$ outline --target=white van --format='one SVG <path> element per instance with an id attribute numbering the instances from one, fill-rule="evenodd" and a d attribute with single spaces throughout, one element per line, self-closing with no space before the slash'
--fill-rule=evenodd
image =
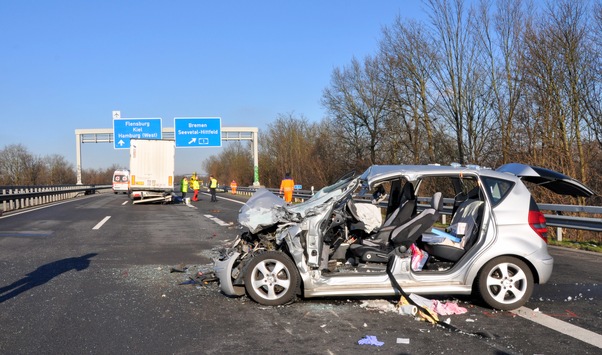
<path id="1" fill-rule="evenodd" d="M 112 189 L 115 194 L 120 193 L 118 192 L 128 193 L 129 189 L 130 175 L 129 170 L 125 169 L 120 170 L 115 170 L 113 174 L 112 185 Z"/>

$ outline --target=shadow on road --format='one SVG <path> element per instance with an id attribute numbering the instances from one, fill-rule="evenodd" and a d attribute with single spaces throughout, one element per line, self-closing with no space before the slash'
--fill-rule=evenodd
<path id="1" fill-rule="evenodd" d="M 63 273 L 73 270 L 80 271 L 85 269 L 91 264 L 89 259 L 97 255 L 97 253 L 90 253 L 82 256 L 67 258 L 52 262 L 41 266 L 21 279 L 7 286 L 0 288 L 0 303 L 1 303 L 33 288 L 44 284 Z"/>

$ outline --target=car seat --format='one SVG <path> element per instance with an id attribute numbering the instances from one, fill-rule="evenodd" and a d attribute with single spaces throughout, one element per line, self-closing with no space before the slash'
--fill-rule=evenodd
<path id="1" fill-rule="evenodd" d="M 370 261 L 377 262 L 387 262 L 388 258 L 387 255 L 390 250 L 397 247 L 403 247 L 407 249 L 412 244 L 427 230 L 432 227 L 435 221 L 439 218 L 442 209 L 443 201 L 441 192 L 436 192 L 431 199 L 431 206 L 409 220 L 399 225 L 392 225 L 387 228 L 381 229 L 378 234 L 381 241 L 385 235 L 387 238 L 387 244 L 377 243 L 374 245 L 368 245 L 365 240 L 362 244 L 352 244 L 349 249 L 354 257 L 364 262 Z"/>
<path id="2" fill-rule="evenodd" d="M 455 262 L 459 260 L 474 244 L 478 238 L 484 206 L 484 202 L 479 200 L 469 199 L 460 204 L 450 223 L 450 228 L 455 228 L 461 223 L 465 223 L 465 233 L 460 235 L 452 233 L 455 237 L 461 238 L 459 242 L 455 242 L 450 239 L 445 239 L 441 242 L 435 243 L 425 243 L 423 247 L 430 255 L 445 260 Z"/>
<path id="3" fill-rule="evenodd" d="M 393 247 L 403 246 L 409 248 L 422 234 L 424 232 L 432 227 L 434 223 L 440 216 L 443 204 L 442 193 L 440 192 L 436 192 L 431 199 L 431 207 L 425 209 L 420 213 L 405 223 L 393 229 L 390 235 L 389 240 Z"/>
<path id="4" fill-rule="evenodd" d="M 406 182 L 403 187 L 401 191 L 400 195 L 396 204 L 397 206 L 391 213 L 387 215 L 382 227 L 386 227 L 392 225 L 396 225 L 403 224 L 416 214 L 417 202 L 413 186 L 411 182 Z"/>

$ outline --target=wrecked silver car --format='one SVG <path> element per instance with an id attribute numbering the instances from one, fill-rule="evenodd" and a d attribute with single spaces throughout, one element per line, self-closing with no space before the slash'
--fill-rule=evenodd
<path id="1" fill-rule="evenodd" d="M 555 192 L 578 196 L 591 196 L 593 192 L 575 180 L 550 170 L 518 164 L 507 164 L 496 171 L 477 167 L 425 165 L 417 166 L 372 166 L 359 176 L 349 173 L 332 185 L 325 187 L 303 203 L 289 205 L 266 189 L 259 189 L 239 212 L 239 223 L 248 229 L 229 248 L 222 251 L 214 266 L 223 293 L 229 296 L 248 296 L 260 304 L 279 305 L 293 302 L 296 297 L 357 296 L 391 296 L 399 293 L 392 283 L 391 276 L 405 292 L 425 295 L 469 294 L 474 293 L 493 308 L 506 310 L 518 308 L 527 302 L 535 284 L 547 282 L 552 272 L 553 259 L 547 252 L 547 233 L 545 219 L 520 177 L 549 188 Z"/>

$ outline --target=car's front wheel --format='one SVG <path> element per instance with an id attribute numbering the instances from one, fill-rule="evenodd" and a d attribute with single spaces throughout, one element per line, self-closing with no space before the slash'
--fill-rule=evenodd
<path id="1" fill-rule="evenodd" d="M 294 300 L 300 283 L 299 275 L 295 265 L 291 259 L 284 253 L 276 251 L 267 251 L 253 257 L 246 267 L 244 278 L 245 288 L 249 296 L 255 301 L 261 304 L 273 306 L 286 304 Z"/>
<path id="2" fill-rule="evenodd" d="M 514 257 L 505 256 L 496 258 L 488 262 L 481 270 L 478 277 L 476 287 L 481 297 L 487 304 L 493 308 L 501 310 L 511 310 L 516 309 L 524 305 L 528 300 L 532 294 L 534 282 L 533 275 L 530 269 L 524 262 L 519 259 Z"/>

